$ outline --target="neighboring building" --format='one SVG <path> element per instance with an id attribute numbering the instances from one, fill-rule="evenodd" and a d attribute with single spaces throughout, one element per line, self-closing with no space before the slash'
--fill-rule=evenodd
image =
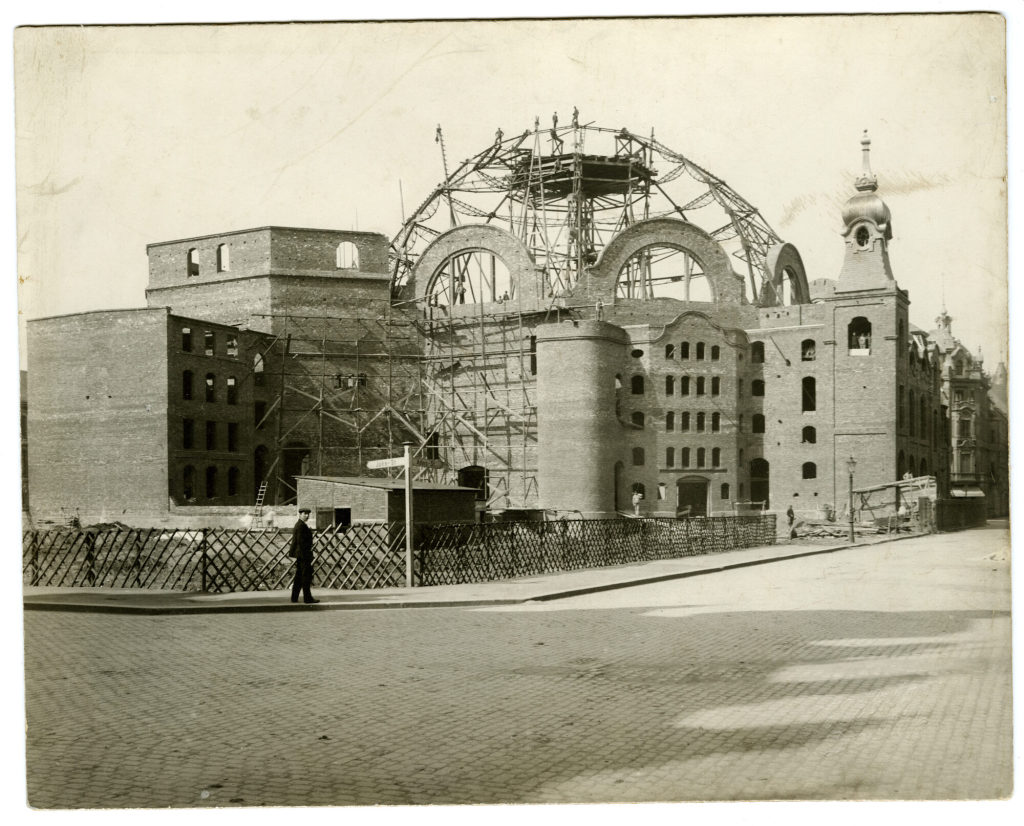
<path id="1" fill-rule="evenodd" d="M 936 319 L 936 329 L 930 334 L 937 346 L 942 359 L 942 390 L 945 403 L 949 410 L 950 481 L 949 492 L 952 497 L 985 497 L 988 516 L 1004 516 L 1009 514 L 1009 465 L 1008 412 L 1005 364 L 999 364 L 994 379 L 984 373 L 982 353 L 973 354 L 951 333 L 952 318 L 944 309 Z"/>
<path id="2" fill-rule="evenodd" d="M 629 510 L 634 491 L 643 493 L 642 513 L 659 515 L 729 513 L 751 507 L 822 513 L 843 508 L 847 494 L 847 460 L 855 458 L 857 486 L 888 483 L 908 473 L 946 480 L 948 445 L 939 348 L 908 320 L 910 298 L 894 279 L 888 256 L 893 221 L 869 166 L 869 141 L 863 140 L 863 170 L 842 213 L 845 258 L 837 280 L 808 280 L 798 250 L 781 239 L 725 183 L 653 141 L 615 129 L 613 155 L 566 154 L 565 137 L 580 147 L 587 128 L 574 125 L 552 135 L 552 154 L 544 154 L 538 129 L 532 152 L 501 136 L 469 168 L 489 171 L 480 181 L 438 187 L 390 245 L 380 234 L 272 227 L 151 244 L 148 309 L 79 314 L 29 322 L 29 466 L 33 518 L 150 522 L 217 506 L 251 510 L 265 483 L 264 503 L 281 506 L 309 494 L 356 519 L 390 518 L 396 481 L 380 478 L 381 494 L 366 479 L 366 461 L 400 455 L 402 442 L 413 441 L 419 484 L 475 490 L 475 509 L 607 517 Z M 656 150 L 676 165 L 662 183 L 686 173 L 710 188 L 681 207 L 653 210 Z M 487 186 L 506 186 L 510 217 L 463 202 Z M 725 203 L 730 224 L 705 232 L 689 216 L 709 205 Z M 377 503 L 372 508 L 338 503 L 359 487 Z M 732 268 L 735 259 L 745 262 L 749 282 Z M 430 227 L 450 213 L 453 227 Z"/>

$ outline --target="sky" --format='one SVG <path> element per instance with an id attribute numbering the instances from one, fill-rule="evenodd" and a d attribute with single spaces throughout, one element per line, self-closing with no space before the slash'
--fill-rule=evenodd
<path id="1" fill-rule="evenodd" d="M 880 194 L 893 212 L 891 259 L 899 286 L 911 291 L 911 323 L 930 330 L 945 300 L 957 336 L 974 351 L 981 347 L 990 370 L 1006 358 L 1006 104 L 1003 18 L 972 15 L 247 25 L 213 26 L 23 28 L 14 32 L 18 265 L 21 319 L 107 308 L 145 306 L 146 244 L 271 224 L 398 233 L 404 208 L 410 212 L 444 176 L 434 130 L 442 125 L 450 160 L 468 158 L 489 144 L 499 126 L 507 136 L 579 107 L 581 121 L 647 134 L 653 128 L 661 142 L 723 178 L 802 254 L 810 278 L 837 278 L 843 257 L 840 210 L 861 167 L 860 137 L 868 129 Z"/>

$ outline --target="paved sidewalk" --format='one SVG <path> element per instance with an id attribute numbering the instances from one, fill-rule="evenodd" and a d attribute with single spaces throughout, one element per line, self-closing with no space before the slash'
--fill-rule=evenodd
<path id="1" fill-rule="evenodd" d="M 24 587 L 24 609 L 31 610 L 145 614 L 178 614 L 236 612 L 285 612 L 351 609 L 481 606 L 496 606 L 557 599 L 758 565 L 913 537 L 909 536 L 861 538 L 855 545 L 789 543 L 697 556 L 480 583 L 353 591 L 314 589 L 314 595 L 322 601 L 317 605 L 290 604 L 290 591 L 239 592 L 222 594 L 137 589 Z"/>

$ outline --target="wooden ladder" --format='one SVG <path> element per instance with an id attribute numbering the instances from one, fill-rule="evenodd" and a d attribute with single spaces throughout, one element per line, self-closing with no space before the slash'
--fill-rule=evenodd
<path id="1" fill-rule="evenodd" d="M 260 528 L 264 527 L 263 516 L 263 507 L 267 486 L 267 481 L 262 481 L 259 488 L 253 513 L 252 528 Z"/>

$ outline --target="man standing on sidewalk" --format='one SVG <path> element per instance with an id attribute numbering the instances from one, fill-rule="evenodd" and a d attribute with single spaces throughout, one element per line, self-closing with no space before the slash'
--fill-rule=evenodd
<path id="1" fill-rule="evenodd" d="M 291 596 L 291 602 L 296 603 L 301 589 L 304 603 L 311 604 L 320 602 L 312 596 L 311 590 L 313 567 L 313 539 L 312 532 L 307 523 L 311 510 L 304 507 L 299 509 L 299 517 L 293 529 L 289 555 L 296 560 L 296 567 Z"/>

